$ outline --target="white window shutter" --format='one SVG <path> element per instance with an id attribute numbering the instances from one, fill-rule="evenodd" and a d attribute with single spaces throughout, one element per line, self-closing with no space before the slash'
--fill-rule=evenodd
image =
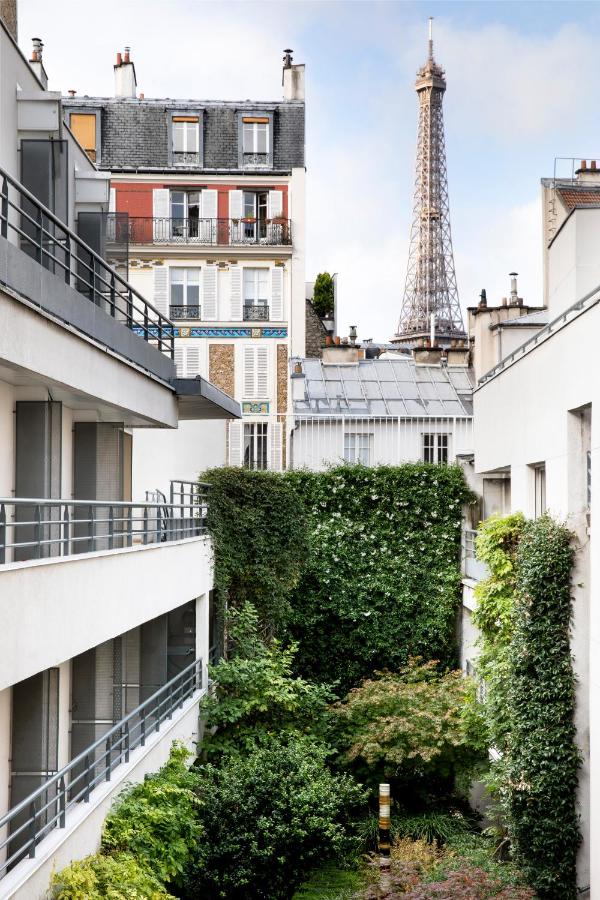
<path id="1" fill-rule="evenodd" d="M 271 268 L 271 289 L 270 320 L 276 321 L 280 321 L 284 319 L 283 308 L 283 268 L 279 266 L 275 266 Z"/>
<path id="2" fill-rule="evenodd" d="M 218 315 L 217 310 L 217 266 L 212 264 L 208 264 L 203 267 L 202 274 L 202 307 L 201 311 L 203 320 L 210 321 L 216 320 Z"/>
<path id="3" fill-rule="evenodd" d="M 243 215 L 243 191 L 239 190 L 233 190 L 229 192 L 229 217 L 232 219 L 240 219 Z"/>
<path id="4" fill-rule="evenodd" d="M 243 371 L 244 375 L 244 395 L 248 400 L 256 397 L 256 347 L 252 346 L 245 346 L 243 359 L 244 363 Z"/>
<path id="5" fill-rule="evenodd" d="M 109 191 L 109 212 L 112 213 L 116 212 L 116 188 L 111 187 Z"/>
<path id="6" fill-rule="evenodd" d="M 242 462 L 242 433 L 243 423 L 238 421 L 230 422 L 229 431 L 229 462 L 230 466 L 241 466 Z"/>
<path id="7" fill-rule="evenodd" d="M 218 190 L 206 189 L 201 192 L 202 208 L 202 218 L 207 219 L 217 219 L 218 215 Z"/>
<path id="8" fill-rule="evenodd" d="M 155 266 L 153 269 L 153 305 L 163 316 L 168 317 L 169 308 L 168 267 L 164 266 Z"/>
<path id="9" fill-rule="evenodd" d="M 282 423 L 273 423 L 269 425 L 268 430 L 270 434 L 270 468 L 274 471 L 280 471 L 282 468 Z"/>
<path id="10" fill-rule="evenodd" d="M 230 313 L 232 321 L 242 321 L 242 270 L 240 266 L 230 266 Z"/>
<path id="11" fill-rule="evenodd" d="M 164 239 L 169 232 L 168 224 L 165 220 L 170 219 L 170 191 L 167 189 L 154 189 L 153 194 L 154 240 Z"/>
<path id="12" fill-rule="evenodd" d="M 281 217 L 283 214 L 283 192 L 278 190 L 270 190 L 268 194 L 268 209 L 267 213 L 269 218 Z"/>
<path id="13" fill-rule="evenodd" d="M 265 398 L 268 394 L 268 348 L 263 346 L 256 347 L 256 396 L 261 399 Z"/>
<path id="14" fill-rule="evenodd" d="M 195 377 L 200 374 L 200 351 L 198 347 L 188 347 L 186 353 L 186 377 Z"/>
<path id="15" fill-rule="evenodd" d="M 174 353 L 174 360 L 176 368 L 177 377 L 185 377 L 185 352 L 184 348 L 176 347 Z"/>

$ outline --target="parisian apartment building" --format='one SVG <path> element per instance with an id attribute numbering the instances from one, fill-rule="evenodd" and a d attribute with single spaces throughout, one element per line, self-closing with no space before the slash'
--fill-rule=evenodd
<path id="1" fill-rule="evenodd" d="M 115 88 L 114 97 L 71 96 L 64 100 L 68 125 L 100 171 L 110 173 L 111 185 L 107 243 L 114 243 L 116 262 L 128 255 L 129 279 L 175 326 L 175 362 L 181 377 L 203 376 L 242 405 L 243 420 L 226 423 L 217 435 L 211 430 L 210 449 L 201 456 L 198 447 L 206 444 L 201 424 L 184 426 L 177 435 L 164 435 L 151 461 L 145 451 L 140 463 L 151 480 L 166 458 L 178 461 L 181 476 L 194 477 L 203 465 L 242 464 L 256 469 L 285 469 L 290 447 L 286 425 L 292 406 L 289 387 L 290 358 L 305 353 L 305 274 L 304 270 L 305 152 L 304 66 L 293 63 L 291 51 L 285 51 L 282 76 L 283 100 L 230 102 L 192 99 L 149 99 L 140 90 L 132 54 L 127 48 L 114 62 Z M 274 93 L 280 90 L 278 72 L 274 74 Z"/>
<path id="2" fill-rule="evenodd" d="M 141 252 L 135 285 L 126 279 L 113 239 L 102 246 L 110 204 L 110 173 L 96 169 L 89 147 L 74 137 L 59 92 L 48 91 L 42 43 L 36 39 L 29 59 L 16 44 L 16 5 L 0 24 L 0 416 L 0 867 L 0 898 L 45 898 L 52 872 L 97 848 L 104 815 L 125 783 L 138 781 L 165 761 L 174 739 L 192 746 L 199 739 L 198 700 L 206 686 L 211 643 L 212 551 L 206 530 L 207 488 L 183 480 L 172 459 L 161 474 L 167 495 L 158 503 L 145 499 L 154 488 L 136 468 L 138 436 L 143 435 L 145 452 L 152 454 L 152 440 L 192 422 L 216 429 L 241 418 L 240 403 L 192 368 L 189 345 L 176 345 L 165 286 L 162 301 L 154 285 L 170 285 L 173 256 L 145 272 L 146 259 Z M 167 175 L 139 184 L 140 199 L 147 188 L 151 236 L 155 225 L 151 205 L 170 193 Z M 221 275 L 217 255 L 200 277 L 199 305 Z M 255 343 L 278 349 L 280 340 L 267 338 Z M 192 294 L 171 294 L 185 307 Z M 198 263 L 183 256 L 184 272 Z M 159 256 L 152 244 L 147 259 Z M 183 349 L 186 364 L 175 363 Z M 110 265 L 107 247 L 119 266 Z M 194 282 L 184 273 L 184 286 Z"/>

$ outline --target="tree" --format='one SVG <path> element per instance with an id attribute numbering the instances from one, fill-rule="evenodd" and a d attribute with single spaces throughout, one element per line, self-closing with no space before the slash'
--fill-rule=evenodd
<path id="1" fill-rule="evenodd" d="M 329 317 L 334 311 L 334 283 L 333 278 L 328 272 L 324 272 L 317 275 L 314 285 L 313 298 L 312 303 L 315 310 L 320 317 Z"/>

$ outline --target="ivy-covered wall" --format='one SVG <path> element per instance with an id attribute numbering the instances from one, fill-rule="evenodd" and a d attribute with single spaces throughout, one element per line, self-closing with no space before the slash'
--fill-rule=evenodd
<path id="1" fill-rule="evenodd" d="M 460 534 L 462 507 L 471 498 L 459 467 L 424 464 L 407 464 L 396 467 L 341 466 L 324 472 L 292 471 L 283 476 L 303 504 L 309 528 L 309 553 L 299 581 L 292 594 L 289 636 L 299 642 L 298 665 L 303 677 L 336 684 L 342 693 L 379 669 L 400 667 L 412 656 L 441 660 L 443 666 L 455 663 L 455 619 L 460 597 Z"/>

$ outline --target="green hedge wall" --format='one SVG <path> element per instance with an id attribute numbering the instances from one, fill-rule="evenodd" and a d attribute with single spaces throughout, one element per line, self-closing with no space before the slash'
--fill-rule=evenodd
<path id="1" fill-rule="evenodd" d="M 310 551 L 300 579 L 291 597 L 290 637 L 299 642 L 298 671 L 306 678 L 338 685 L 338 691 L 343 693 L 379 668 L 399 668 L 412 656 L 440 660 L 444 666 L 455 662 L 455 618 L 460 596 L 460 534 L 462 506 L 472 498 L 459 467 L 424 464 L 407 464 L 397 467 L 340 466 L 323 472 L 293 471 L 283 476 L 302 503 L 308 520 Z"/>

